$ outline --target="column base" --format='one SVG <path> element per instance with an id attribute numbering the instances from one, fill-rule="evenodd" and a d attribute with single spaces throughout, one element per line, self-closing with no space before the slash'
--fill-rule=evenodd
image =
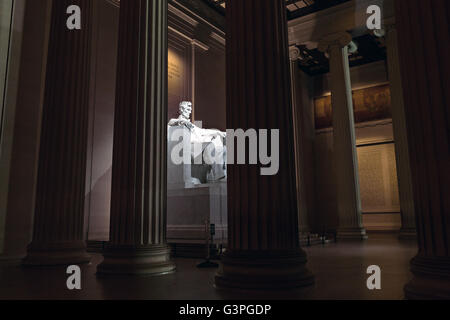
<path id="1" fill-rule="evenodd" d="M 399 239 L 402 240 L 413 240 L 417 239 L 417 232 L 415 228 L 401 228 L 399 232 Z"/>
<path id="2" fill-rule="evenodd" d="M 361 227 L 356 227 L 358 228 L 339 228 L 337 231 L 337 240 L 367 240 L 368 238 L 367 234 L 365 229 Z"/>
<path id="3" fill-rule="evenodd" d="M 296 251 L 274 252 L 262 251 L 244 252 L 228 252 L 222 257 L 220 269 L 215 279 L 215 284 L 218 289 L 232 289 L 256 291 L 267 290 L 287 290 L 310 286 L 314 284 L 314 276 L 307 270 L 306 265 L 307 260 L 305 252 L 300 249 Z"/>
<path id="4" fill-rule="evenodd" d="M 32 242 L 28 247 L 28 252 L 26 257 L 22 261 L 22 265 L 27 266 L 48 266 L 71 265 L 75 265 L 89 263 L 92 257 L 86 253 L 86 246 L 84 241 L 75 241 L 73 242 L 49 243 Z"/>
<path id="5" fill-rule="evenodd" d="M 411 270 L 414 275 L 414 277 L 404 288 L 406 298 L 412 300 L 450 300 L 450 257 L 442 258 L 434 257 L 430 258 L 417 256 L 411 262 Z"/>
<path id="6" fill-rule="evenodd" d="M 25 255 L 18 256 L 0 255 L 0 266 L 20 266 L 25 256 Z"/>
<path id="7" fill-rule="evenodd" d="M 163 275 L 175 272 L 176 267 L 170 257 L 170 247 L 167 245 L 159 245 L 138 247 L 136 246 L 121 246 L 107 245 L 103 254 L 104 256 L 104 261 L 97 266 L 97 275 Z"/>

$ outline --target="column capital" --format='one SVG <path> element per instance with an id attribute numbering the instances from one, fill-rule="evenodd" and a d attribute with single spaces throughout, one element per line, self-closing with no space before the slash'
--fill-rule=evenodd
<path id="1" fill-rule="evenodd" d="M 319 51 L 324 52 L 329 52 L 332 47 L 336 47 L 344 48 L 345 46 L 349 46 L 352 42 L 352 37 L 349 33 L 345 32 L 340 32 L 336 33 L 330 34 L 321 39 L 318 45 L 318 47 Z M 357 45 L 353 43 L 355 47 Z"/>
<path id="2" fill-rule="evenodd" d="M 300 59 L 301 54 L 300 50 L 297 46 L 293 45 L 289 47 L 289 57 L 291 62 L 294 62 Z"/>

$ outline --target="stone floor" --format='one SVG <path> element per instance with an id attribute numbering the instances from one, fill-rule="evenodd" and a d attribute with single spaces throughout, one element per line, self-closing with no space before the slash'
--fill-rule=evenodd
<path id="1" fill-rule="evenodd" d="M 346 242 L 306 248 L 309 260 L 308 265 L 317 278 L 315 286 L 304 290 L 280 293 L 256 293 L 222 292 L 213 287 L 215 270 L 201 270 L 196 268 L 196 264 L 201 261 L 190 259 L 176 259 L 178 271 L 171 275 L 156 277 L 128 277 L 98 278 L 95 274 L 96 266 L 102 259 L 101 255 L 94 255 L 91 265 L 82 266 L 82 291 L 69 291 L 66 287 L 67 276 L 63 268 L 30 269 L 22 267 L 4 266 L 0 267 L 0 299 L 157 299 L 204 300 L 229 299 L 403 299 L 403 286 L 410 278 L 409 261 L 417 251 L 415 242 L 401 242 L 393 235 L 372 235 L 367 242 Z M 367 275 L 366 270 L 369 265 L 377 265 L 381 267 L 382 275 L 382 289 L 378 291 L 369 291 L 366 286 Z"/>

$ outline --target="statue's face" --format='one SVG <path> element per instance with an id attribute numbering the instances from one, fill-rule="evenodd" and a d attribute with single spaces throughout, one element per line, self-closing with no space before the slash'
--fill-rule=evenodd
<path id="1" fill-rule="evenodd" d="M 180 112 L 183 117 L 187 119 L 191 119 L 190 118 L 192 111 L 192 105 L 191 103 L 188 103 L 180 105 Z"/>

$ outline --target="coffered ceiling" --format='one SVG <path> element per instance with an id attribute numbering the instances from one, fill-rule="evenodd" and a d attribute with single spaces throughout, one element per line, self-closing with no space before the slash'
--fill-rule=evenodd
<path id="1" fill-rule="evenodd" d="M 285 0 L 287 8 L 288 19 L 292 19 L 306 15 L 312 13 L 340 4 L 350 0 Z M 222 14 L 225 14 L 226 4 L 226 0 L 203 0 Z"/>
<path id="2" fill-rule="evenodd" d="M 370 34 L 366 34 L 355 37 L 354 42 L 358 45 L 358 50 L 350 55 L 349 59 L 351 67 L 362 65 L 373 62 L 386 60 L 386 50 L 383 38 L 378 38 Z M 287 9 L 288 19 L 290 20 L 323 10 L 350 0 L 285 0 Z M 305 46 L 299 46 L 301 57 L 299 61 L 299 67 L 306 73 L 312 76 L 329 73 L 329 62 L 327 57 L 323 53 L 316 49 L 309 49 Z M 225 17 L 226 12 L 226 0 L 201 0 Z"/>
<path id="3" fill-rule="evenodd" d="M 355 38 L 352 40 L 357 44 L 358 50 L 350 55 L 349 60 L 350 67 L 354 67 L 374 62 L 386 60 L 386 50 L 385 43 L 383 38 L 379 38 L 371 34 L 366 34 Z M 309 75 L 312 76 L 328 73 L 329 71 L 329 61 L 325 54 L 316 49 L 309 49 L 305 46 L 298 46 L 300 53 L 299 65 L 300 69 Z"/>

